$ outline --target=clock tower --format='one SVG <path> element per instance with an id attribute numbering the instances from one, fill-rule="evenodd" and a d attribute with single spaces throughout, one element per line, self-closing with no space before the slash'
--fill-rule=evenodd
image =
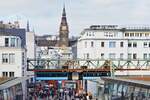
<path id="1" fill-rule="evenodd" d="M 65 6 L 64 6 L 62 15 L 61 22 L 59 30 L 59 47 L 68 47 L 69 45 L 69 28 L 68 27 L 66 15 Z"/>

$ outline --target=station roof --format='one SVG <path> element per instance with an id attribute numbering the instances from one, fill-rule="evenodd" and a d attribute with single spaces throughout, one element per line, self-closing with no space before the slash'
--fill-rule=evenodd
<path id="1" fill-rule="evenodd" d="M 1 84 L 0 85 L 0 90 L 6 89 L 14 86 L 18 84 L 23 82 L 24 81 L 28 80 L 29 79 L 33 77 L 17 77 L 19 78 L 14 78 L 7 81 Z"/>
<path id="2" fill-rule="evenodd" d="M 145 88 L 150 89 L 150 81 L 139 80 L 127 78 L 119 77 L 112 77 L 114 78 L 110 77 L 101 78 L 107 82 L 114 83 L 119 83 L 124 85 L 128 85 L 132 86 Z M 138 75 L 137 77 L 139 77 Z"/>
<path id="3" fill-rule="evenodd" d="M 0 84 L 4 83 L 5 82 L 11 78 L 0 77 Z"/>

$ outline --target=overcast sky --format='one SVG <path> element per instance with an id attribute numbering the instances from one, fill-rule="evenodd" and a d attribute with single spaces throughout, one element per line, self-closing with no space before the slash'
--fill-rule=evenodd
<path id="1" fill-rule="evenodd" d="M 0 20 L 2 20 L 5 22 L 17 20 L 19 20 L 22 26 L 22 27 L 26 27 L 26 23 L 28 19 L 29 20 L 31 25 L 31 29 L 33 29 L 34 27 L 35 32 L 40 35 L 45 34 L 58 34 L 62 11 L 63 5 L 65 3 L 68 21 L 69 26 L 71 35 L 78 35 L 83 29 L 88 27 L 93 24 L 115 24 L 128 25 L 133 24 L 131 25 L 138 24 L 150 24 L 150 0 L 0 0 Z"/>

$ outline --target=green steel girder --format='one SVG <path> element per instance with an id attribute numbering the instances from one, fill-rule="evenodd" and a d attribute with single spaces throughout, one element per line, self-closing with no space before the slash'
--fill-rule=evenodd
<path id="1" fill-rule="evenodd" d="M 94 69 L 103 68 L 106 61 L 108 62 L 109 61 L 110 63 L 105 65 L 109 65 L 106 67 L 111 67 L 109 68 L 113 70 L 118 69 L 135 69 L 133 68 L 138 69 L 150 69 L 150 61 L 149 59 L 143 60 L 145 59 L 29 59 L 28 58 L 27 63 L 28 70 L 32 70 L 37 68 L 44 69 L 59 69 L 57 68 L 61 69 L 63 65 L 68 66 L 69 69 L 78 69 L 82 67 L 80 66 L 87 66 L 88 69 Z"/>

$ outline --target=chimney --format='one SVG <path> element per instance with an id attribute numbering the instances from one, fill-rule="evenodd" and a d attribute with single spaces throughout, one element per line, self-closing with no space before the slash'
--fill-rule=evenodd
<path id="1" fill-rule="evenodd" d="M 19 22 L 18 21 L 14 21 L 15 28 L 20 28 Z"/>

